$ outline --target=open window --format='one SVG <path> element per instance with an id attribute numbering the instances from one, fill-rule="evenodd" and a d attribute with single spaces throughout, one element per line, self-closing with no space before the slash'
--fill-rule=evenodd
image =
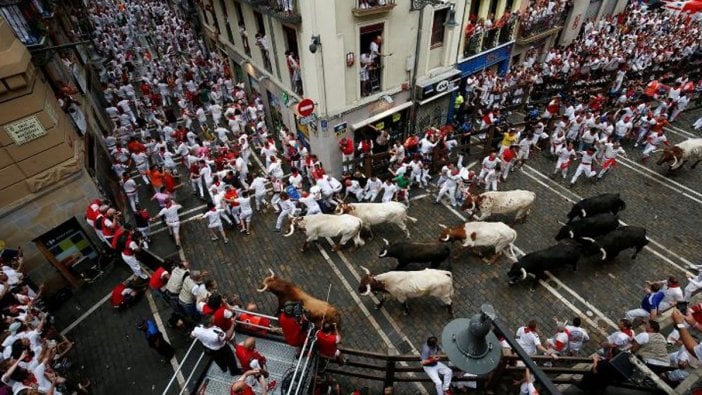
<path id="1" fill-rule="evenodd" d="M 244 49 L 247 56 L 251 57 L 251 52 L 248 39 L 248 33 L 246 29 L 245 23 L 241 6 L 240 2 L 234 2 L 235 10 L 237 18 L 238 26 Z"/>
<path id="2" fill-rule="evenodd" d="M 435 48 L 440 47 L 443 45 L 445 34 L 445 24 L 447 20 L 448 16 L 449 8 L 445 8 L 441 9 L 435 9 L 434 11 L 431 36 L 431 41 L 430 45 L 432 49 Z"/>
<path id="3" fill-rule="evenodd" d="M 265 69 L 270 72 L 272 72 L 272 66 L 270 58 L 270 40 L 266 33 L 263 16 L 260 12 L 254 11 L 255 20 L 256 20 L 257 31 L 255 34 L 256 41 L 256 45 L 259 47 L 264 64 Z"/>
<path id="4" fill-rule="evenodd" d="M 300 96 L 303 95 L 303 88 L 301 76 L 301 72 L 299 54 L 299 49 L 297 37 L 297 31 L 289 26 L 284 25 L 282 26 L 286 44 L 286 50 L 285 54 L 286 58 L 286 63 L 290 76 L 291 83 L 293 91 Z"/>
<path id="5" fill-rule="evenodd" d="M 361 27 L 359 40 L 360 46 L 360 63 L 359 61 L 360 70 L 359 74 L 360 78 L 361 95 L 365 97 L 378 92 L 382 91 L 382 71 L 384 66 L 383 57 L 385 53 L 383 49 L 383 40 L 384 24 L 380 23 Z"/>

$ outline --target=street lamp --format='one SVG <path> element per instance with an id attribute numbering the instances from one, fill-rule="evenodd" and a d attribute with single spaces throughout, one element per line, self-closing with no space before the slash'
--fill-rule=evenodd
<path id="1" fill-rule="evenodd" d="M 473 315 L 470 319 L 460 318 L 453 320 L 444 327 L 442 334 L 442 345 L 450 361 L 461 370 L 480 376 L 490 373 L 499 365 L 502 353 L 502 348 L 497 336 L 491 331 L 492 321 L 497 317 L 494 308 L 488 304 L 481 306 L 481 313 Z"/>
<path id="2" fill-rule="evenodd" d="M 417 37 L 410 88 L 410 95 L 413 106 L 413 115 L 412 119 L 416 121 L 416 90 L 417 74 L 421 45 L 424 10 L 427 5 L 431 5 L 432 7 L 446 5 L 450 5 L 450 9 L 447 22 L 444 25 L 451 30 L 459 25 L 455 20 L 455 13 L 454 8 L 455 4 L 451 3 L 447 0 L 412 0 L 411 6 L 411 10 L 419 10 L 419 22 L 417 32 Z M 411 133 L 414 133 L 415 129 L 415 122 L 412 122 Z"/>
<path id="3" fill-rule="evenodd" d="M 500 323 L 493 307 L 484 303 L 481 307 L 481 313 L 473 315 L 470 319 L 459 318 L 447 323 L 442 332 L 442 347 L 451 363 L 463 371 L 480 376 L 485 375 L 496 369 L 500 362 L 502 354 L 502 346 L 493 331 L 497 331 L 512 348 L 519 358 L 532 373 L 535 378 L 543 387 L 546 393 L 557 395 L 561 394 L 550 379 L 535 363 L 511 334 L 508 329 Z"/>

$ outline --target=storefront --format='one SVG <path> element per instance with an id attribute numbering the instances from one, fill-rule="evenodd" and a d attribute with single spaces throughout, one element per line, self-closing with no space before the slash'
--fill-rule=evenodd
<path id="1" fill-rule="evenodd" d="M 409 101 L 398 105 L 392 106 L 385 102 L 380 101 L 377 103 L 369 105 L 369 112 L 374 114 L 366 119 L 351 126 L 352 131 L 354 132 L 353 137 L 356 143 L 362 139 L 368 137 L 374 139 L 380 131 L 386 130 L 390 136 L 389 140 L 404 140 L 408 132 L 409 108 L 413 105 Z M 338 132 L 336 133 L 341 136 Z"/>
<path id="2" fill-rule="evenodd" d="M 461 73 L 458 69 L 453 69 L 436 77 L 425 80 L 417 83 L 415 95 L 418 107 L 414 124 L 414 133 L 421 133 L 430 127 L 440 127 L 447 123 L 450 114 L 448 109 L 452 107 L 453 99 L 453 94 L 459 87 L 461 77 Z"/>
<path id="3" fill-rule="evenodd" d="M 457 69 L 460 70 L 460 82 L 459 87 L 462 92 L 465 88 L 466 79 L 470 76 L 474 74 L 490 68 L 494 68 L 498 75 L 504 75 L 509 71 L 510 61 L 513 45 L 512 41 L 489 51 L 484 52 L 466 59 L 457 64 Z M 453 104 L 456 96 L 455 91 L 451 96 L 450 104 L 448 108 L 448 117 L 450 120 L 453 116 L 454 108 Z"/>

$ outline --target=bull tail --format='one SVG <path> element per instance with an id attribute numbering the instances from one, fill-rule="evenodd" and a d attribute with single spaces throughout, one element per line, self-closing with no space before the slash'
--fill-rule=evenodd
<path id="1" fill-rule="evenodd" d="M 406 215 L 406 218 L 413 222 L 414 223 L 415 223 L 419 220 L 417 218 L 409 216 L 410 215 Z"/>

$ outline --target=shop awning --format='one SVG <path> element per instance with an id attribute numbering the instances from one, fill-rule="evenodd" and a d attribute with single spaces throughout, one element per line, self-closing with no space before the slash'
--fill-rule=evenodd
<path id="1" fill-rule="evenodd" d="M 352 130 L 356 130 L 380 120 L 388 116 L 397 112 L 405 109 L 412 106 L 412 102 L 407 102 L 403 103 L 396 106 L 373 116 L 362 121 L 352 125 Z"/>
<path id="2" fill-rule="evenodd" d="M 429 101 L 445 95 L 457 89 L 460 83 L 461 71 L 454 68 L 437 76 L 418 82 L 415 88 L 416 92 L 416 98 L 421 101 L 420 105 Z"/>

